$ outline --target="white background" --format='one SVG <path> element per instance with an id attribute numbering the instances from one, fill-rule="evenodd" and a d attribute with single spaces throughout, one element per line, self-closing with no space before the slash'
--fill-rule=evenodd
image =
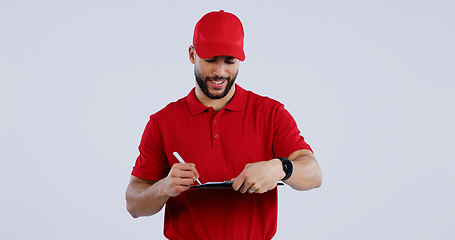
<path id="1" fill-rule="evenodd" d="M 0 156 L 1 163 L 0 239 L 162 239 L 163 213 L 151 217 L 132 219 L 125 209 L 124 193 L 138 152 L 137 147 L 149 115 L 187 94 L 194 85 L 193 66 L 187 58 L 195 23 L 207 12 L 222 9 L 236 14 L 244 23 L 246 60 L 241 65 L 237 82 L 245 88 L 281 101 L 295 118 L 303 135 L 313 148 L 323 171 L 323 185 L 320 189 L 303 192 L 292 191 L 289 187 L 280 188 L 278 230 L 275 239 L 455 239 L 454 134 L 455 110 L 455 2 L 442 0 L 324 1 L 161 1 L 25 1 L 1 0 L 0 5 Z"/>

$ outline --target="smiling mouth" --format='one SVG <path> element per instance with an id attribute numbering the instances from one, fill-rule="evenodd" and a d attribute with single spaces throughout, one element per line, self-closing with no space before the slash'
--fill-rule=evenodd
<path id="1" fill-rule="evenodd" d="M 228 80 L 229 79 L 222 78 L 218 78 L 212 79 L 208 78 L 208 80 L 210 83 L 211 87 L 215 90 L 220 90 L 227 84 Z"/>
<path id="2" fill-rule="evenodd" d="M 225 80 L 209 80 L 213 83 L 218 84 L 222 84 Z"/>

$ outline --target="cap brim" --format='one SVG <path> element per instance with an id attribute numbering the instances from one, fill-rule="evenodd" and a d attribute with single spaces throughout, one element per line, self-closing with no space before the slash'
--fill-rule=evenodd
<path id="1" fill-rule="evenodd" d="M 215 43 L 213 44 L 197 44 L 195 47 L 197 55 L 201 58 L 204 59 L 210 58 L 218 56 L 229 56 L 234 57 L 240 60 L 240 61 L 244 61 L 245 57 L 244 50 L 237 45 L 235 45 L 220 43 Z"/>

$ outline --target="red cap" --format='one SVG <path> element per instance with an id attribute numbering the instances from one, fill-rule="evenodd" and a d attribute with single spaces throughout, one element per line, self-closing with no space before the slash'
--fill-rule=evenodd
<path id="1" fill-rule="evenodd" d="M 203 16 L 196 24 L 193 37 L 193 46 L 195 47 L 197 55 L 201 58 L 205 59 L 217 56 L 232 56 L 242 61 L 246 58 L 243 49 L 243 45 L 244 33 L 241 21 L 233 14 L 221 10 L 218 12 L 210 12 Z"/>

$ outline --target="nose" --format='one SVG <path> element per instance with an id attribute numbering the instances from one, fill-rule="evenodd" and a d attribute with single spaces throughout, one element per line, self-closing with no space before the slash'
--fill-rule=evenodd
<path id="1" fill-rule="evenodd" d="M 226 73 L 226 63 L 225 65 L 224 61 L 217 61 L 216 64 L 214 64 L 212 72 L 215 76 L 221 77 L 225 77 Z"/>

